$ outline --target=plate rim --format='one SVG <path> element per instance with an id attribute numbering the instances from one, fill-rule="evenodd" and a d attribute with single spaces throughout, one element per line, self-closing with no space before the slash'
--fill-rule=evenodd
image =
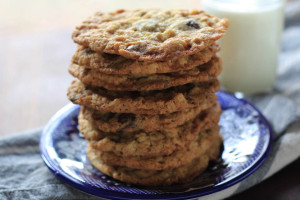
<path id="1" fill-rule="evenodd" d="M 226 189 L 240 182 L 248 177 L 256 171 L 265 161 L 268 157 L 270 153 L 271 149 L 273 145 L 273 129 L 268 121 L 259 109 L 258 109 L 248 101 L 242 98 L 238 98 L 231 93 L 220 90 L 216 93 L 222 94 L 222 93 L 242 102 L 243 104 L 247 104 L 253 108 L 259 115 L 262 120 L 263 124 L 265 124 L 269 131 L 269 138 L 268 145 L 265 151 L 257 162 L 246 171 L 234 178 L 223 184 L 206 188 L 201 189 L 197 189 L 190 191 L 179 193 L 146 194 L 136 194 L 124 193 L 116 191 L 111 191 L 100 188 L 93 187 L 88 185 L 73 177 L 63 171 L 59 170 L 57 166 L 53 163 L 46 148 L 46 144 L 50 137 L 51 133 L 60 121 L 63 118 L 67 116 L 72 112 L 80 107 L 79 105 L 75 105 L 70 103 L 61 108 L 49 121 L 43 130 L 40 139 L 40 144 L 39 146 L 42 159 L 45 164 L 55 176 L 71 186 L 89 194 L 96 195 L 94 196 L 115 199 L 156 199 L 160 198 L 178 200 L 180 199 L 195 198 L 218 192 L 222 190 Z"/>

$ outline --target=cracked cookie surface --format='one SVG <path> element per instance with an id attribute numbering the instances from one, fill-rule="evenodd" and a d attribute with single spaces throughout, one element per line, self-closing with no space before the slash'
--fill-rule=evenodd
<path id="1" fill-rule="evenodd" d="M 182 125 L 173 128 L 156 131 L 148 132 L 141 130 L 134 132 L 125 132 L 109 133 L 97 130 L 92 121 L 85 119 L 81 113 L 79 116 L 80 131 L 89 142 L 92 147 L 100 151 L 111 152 L 117 155 L 125 157 L 132 156 L 147 156 L 168 155 L 187 146 L 196 138 L 199 133 L 214 126 L 218 123 L 221 112 L 220 106 L 217 104 L 212 108 L 202 113 L 194 119 L 189 121 Z"/>
<path id="2" fill-rule="evenodd" d="M 228 23 L 228 19 L 221 19 L 211 16 L 200 10 L 194 10 L 190 11 L 177 9 L 173 10 L 146 9 L 144 10 L 119 10 L 114 12 L 106 13 L 98 12 L 85 21 L 73 32 L 72 37 L 75 42 L 83 46 L 88 47 L 94 51 L 101 53 L 118 54 L 124 57 L 144 61 L 158 61 L 195 54 L 213 43 L 224 35 L 227 29 Z"/>
<path id="3" fill-rule="evenodd" d="M 176 57 L 172 59 L 165 61 L 139 61 L 131 59 L 126 58 L 116 54 L 108 54 L 106 53 L 100 54 L 93 51 L 87 47 L 79 46 L 76 52 L 72 58 L 72 63 L 89 68 L 94 69 L 100 72 L 105 74 L 132 75 L 147 75 L 154 74 L 167 73 L 190 69 L 208 62 L 220 49 L 218 44 L 214 43 L 200 52 L 188 56 L 180 57 Z"/>
<path id="4" fill-rule="evenodd" d="M 195 159 L 200 157 L 206 153 L 208 149 L 215 145 L 219 147 L 222 142 L 222 138 L 219 132 L 219 128 L 217 124 L 216 126 L 212 128 L 202 132 L 198 133 L 197 137 L 187 146 L 183 148 L 168 155 L 148 156 L 125 156 L 127 157 L 117 155 L 112 152 L 107 152 L 99 151 L 99 149 L 94 149 L 98 151 L 96 153 L 103 162 L 113 166 L 120 166 L 137 169 L 152 170 L 166 170 L 179 167 L 187 164 L 191 162 Z M 90 148 L 94 148 L 89 144 Z"/>
<path id="5" fill-rule="evenodd" d="M 83 67 L 75 64 L 71 64 L 69 68 L 70 74 L 77 78 L 86 85 L 96 86 L 99 87 L 103 87 L 109 90 L 122 90 L 131 91 L 154 90 L 161 90 L 180 85 L 182 85 L 193 82 L 202 82 L 211 80 L 216 78 L 220 74 L 222 67 L 221 59 L 217 57 L 213 57 L 209 62 L 194 68 L 177 72 L 162 74 L 156 74 L 144 76 L 130 75 L 110 75 L 99 72 L 95 70 Z"/>
<path id="6" fill-rule="evenodd" d="M 220 86 L 220 82 L 216 79 L 212 81 L 200 83 L 190 84 L 169 88 L 164 90 L 146 91 L 109 91 L 103 88 L 97 87 L 88 87 L 77 80 L 72 82 L 71 86 L 68 89 L 67 97 L 74 103 L 82 105 L 101 111 L 107 111 L 117 113 L 153 114 L 163 114 L 170 113 L 196 107 L 200 107 L 204 110 L 210 107 L 215 103 L 217 98 L 215 92 L 219 90 Z"/>
<path id="7" fill-rule="evenodd" d="M 181 125 L 188 121 L 194 119 L 201 111 L 201 115 L 204 121 L 208 117 L 213 120 L 221 111 L 220 106 L 214 106 L 206 110 L 202 110 L 201 107 L 197 107 L 176 112 L 168 114 L 154 115 L 139 114 L 127 113 L 119 113 L 103 112 L 92 109 L 85 106 L 81 106 L 81 110 L 80 112 L 83 117 L 89 121 L 99 130 L 105 132 L 116 132 L 120 131 L 125 132 L 134 132 L 138 131 L 143 130 L 147 132 L 154 131 L 171 128 Z"/>

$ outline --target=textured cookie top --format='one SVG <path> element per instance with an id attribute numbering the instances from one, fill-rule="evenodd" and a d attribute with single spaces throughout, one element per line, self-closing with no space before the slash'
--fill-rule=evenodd
<path id="1" fill-rule="evenodd" d="M 216 99 L 215 92 L 219 90 L 220 84 L 217 79 L 210 82 L 198 83 L 192 84 L 192 83 L 163 90 L 147 91 L 109 91 L 100 87 L 92 87 L 86 86 L 79 81 L 74 81 L 69 88 L 67 95 L 70 100 L 74 103 L 82 105 L 101 111 L 107 111 L 117 113 L 153 114 L 165 114 L 196 107 L 201 107 L 202 110 L 207 109 L 215 103 Z"/>
<path id="2" fill-rule="evenodd" d="M 87 47 L 79 46 L 76 52 L 72 58 L 72 63 L 77 64 L 84 67 L 94 69 L 98 71 L 106 74 L 133 75 L 147 75 L 161 73 L 167 73 L 190 69 L 208 62 L 219 50 L 220 48 L 218 44 L 214 43 L 201 51 L 194 54 L 188 56 L 178 57 L 165 61 L 139 61 L 131 59 L 123 58 L 125 57 L 115 54 L 108 54 L 106 53 L 100 54 L 93 51 Z"/>
<path id="3" fill-rule="evenodd" d="M 185 10 L 168 10 L 150 9 L 148 10 L 133 10 L 127 11 L 123 10 L 119 10 L 115 12 L 107 13 L 98 12 L 87 20 L 77 27 L 72 36 L 74 41 L 79 44 L 89 48 L 99 53 L 103 53 L 118 54 L 128 58 L 144 61 L 150 60 L 154 61 L 170 59 L 176 56 L 185 56 L 193 54 L 202 50 L 216 40 L 223 36 L 226 31 L 228 24 L 228 20 L 224 19 L 219 19 L 209 15 L 202 11 L 195 10 L 191 11 Z"/>
<path id="4" fill-rule="evenodd" d="M 127 167 L 135 169 L 152 170 L 166 170 L 179 167 L 187 164 L 207 153 L 206 152 L 215 144 L 220 145 L 222 141 L 222 137 L 219 133 L 219 127 L 217 126 L 203 132 L 200 132 L 195 140 L 187 146 L 183 148 L 168 155 L 150 156 L 133 156 L 125 157 L 116 155 L 112 152 L 108 152 L 98 151 L 97 154 L 104 162 L 110 165 Z"/>
<path id="5" fill-rule="evenodd" d="M 125 157 L 136 156 L 155 156 L 168 155 L 185 147 L 195 140 L 200 132 L 218 125 L 217 124 L 220 118 L 221 110 L 219 104 L 216 105 L 190 120 L 183 124 L 175 127 L 156 131 L 147 132 L 141 129 L 138 131 L 129 133 L 121 131 L 119 132 L 104 132 L 98 129 L 93 120 L 89 120 L 89 118 L 85 118 L 84 114 L 82 110 L 78 118 L 80 129 L 80 131 L 89 142 L 89 144 L 100 151 L 108 152 L 112 152 L 117 155 Z"/>
<path id="6" fill-rule="evenodd" d="M 194 118 L 202 111 L 201 107 L 197 107 L 176 112 L 168 114 L 158 115 L 135 114 L 131 113 L 115 113 L 98 111 L 81 105 L 81 113 L 84 117 L 86 119 L 92 122 L 97 129 L 104 132 L 113 132 L 113 133 L 121 131 L 126 133 L 130 132 L 134 132 L 138 131 L 143 130 L 147 132 L 161 130 L 169 128 L 173 128 L 177 126 L 181 125 L 190 120 Z M 205 111 L 202 113 L 206 113 Z"/>
<path id="7" fill-rule="evenodd" d="M 103 87 L 109 90 L 124 91 L 138 91 L 161 90 L 166 89 L 172 87 L 194 82 L 203 82 L 212 80 L 216 78 L 221 72 L 222 68 L 221 59 L 217 57 L 213 57 L 209 62 L 189 70 L 185 70 L 177 72 L 162 74 L 155 74 L 146 76 L 140 75 L 123 75 L 105 74 L 93 69 L 86 68 L 75 64 L 71 64 L 69 68 L 69 73 L 80 80 L 83 83 L 88 86 L 92 86 Z"/>

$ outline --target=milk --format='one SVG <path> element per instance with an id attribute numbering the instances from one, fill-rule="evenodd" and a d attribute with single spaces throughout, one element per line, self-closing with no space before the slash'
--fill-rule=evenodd
<path id="1" fill-rule="evenodd" d="M 203 9 L 208 13 L 223 18 L 228 18 L 230 21 L 228 32 L 220 41 L 221 48 L 220 55 L 223 61 L 223 71 L 220 77 L 221 82 L 225 89 L 231 92 L 241 92 L 245 94 L 251 94 L 261 92 L 267 92 L 272 90 L 276 75 L 276 69 L 278 61 L 278 55 L 280 47 L 280 39 L 283 26 L 283 1 L 272 0 L 203 0 Z"/>

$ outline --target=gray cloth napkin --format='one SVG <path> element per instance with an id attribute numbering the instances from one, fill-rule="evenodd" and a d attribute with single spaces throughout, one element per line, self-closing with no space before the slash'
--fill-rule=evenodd
<path id="1" fill-rule="evenodd" d="M 219 192 L 199 198 L 200 199 L 222 199 L 241 192 L 266 179 L 296 159 L 300 157 L 300 53 L 300 2 L 297 1 L 288 5 L 286 9 L 286 26 L 283 34 L 282 45 L 282 51 L 280 57 L 280 65 L 278 71 L 278 78 L 275 87 L 275 92 L 268 94 L 263 94 L 252 96 L 246 98 L 262 111 L 273 127 L 275 135 L 273 147 L 269 156 L 264 164 L 253 174 L 241 182 L 229 188 Z M 85 193 L 73 188 L 56 178 L 45 165 L 41 158 L 39 148 L 39 141 L 42 129 L 38 129 L 17 135 L 1 139 L 0 144 L 0 199 L 32 199 L 101 199 Z"/>

